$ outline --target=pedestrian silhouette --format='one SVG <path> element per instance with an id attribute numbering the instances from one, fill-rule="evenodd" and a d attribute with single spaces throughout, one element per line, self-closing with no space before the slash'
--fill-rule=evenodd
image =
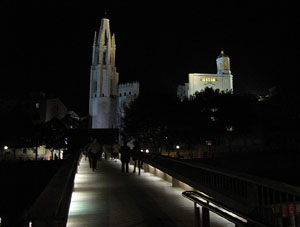
<path id="1" fill-rule="evenodd" d="M 132 159 L 134 163 L 133 173 L 137 172 L 136 171 L 136 169 L 137 167 L 140 175 L 140 170 L 142 166 L 143 162 L 142 161 L 142 157 L 141 148 L 138 142 L 136 140 L 134 143 L 134 146 L 132 150 Z"/>
<path id="2" fill-rule="evenodd" d="M 125 144 L 121 147 L 120 151 L 121 155 L 122 171 L 123 172 L 129 173 L 129 169 L 130 153 L 130 148 Z"/>
<path id="3" fill-rule="evenodd" d="M 101 152 L 101 147 L 96 138 L 94 139 L 93 140 L 90 144 L 89 143 L 88 150 L 89 151 L 91 158 L 91 166 L 93 171 L 95 171 L 97 168 L 97 161 L 99 156 L 100 150 Z"/>

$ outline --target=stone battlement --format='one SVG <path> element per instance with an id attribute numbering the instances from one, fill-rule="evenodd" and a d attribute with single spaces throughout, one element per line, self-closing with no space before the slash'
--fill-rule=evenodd
<path id="1" fill-rule="evenodd" d="M 137 81 L 133 81 L 135 82 L 131 82 L 120 84 L 119 85 L 119 89 L 122 88 L 127 88 L 137 86 L 139 86 L 139 82 Z"/>

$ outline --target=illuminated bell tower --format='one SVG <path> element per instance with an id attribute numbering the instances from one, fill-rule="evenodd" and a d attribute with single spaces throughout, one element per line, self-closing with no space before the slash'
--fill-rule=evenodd
<path id="1" fill-rule="evenodd" d="M 90 87 L 89 104 L 90 128 L 112 128 L 116 127 L 116 115 L 117 105 L 118 85 L 119 75 L 115 66 L 115 55 L 116 51 L 115 38 L 114 33 L 111 37 L 109 22 L 109 19 L 103 18 L 101 21 L 100 29 L 97 38 L 97 31 L 95 34 L 93 43 L 92 62 L 90 73 Z"/>
<path id="2" fill-rule="evenodd" d="M 229 57 L 225 54 L 224 53 L 223 49 L 220 54 L 216 60 L 217 66 L 217 74 L 229 74 L 229 75 L 231 74 L 230 67 L 230 61 Z"/>

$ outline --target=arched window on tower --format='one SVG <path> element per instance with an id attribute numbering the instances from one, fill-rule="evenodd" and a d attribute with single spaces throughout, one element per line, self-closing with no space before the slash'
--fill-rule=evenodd
<path id="1" fill-rule="evenodd" d="M 104 51 L 103 54 L 103 62 L 102 60 L 103 64 L 106 64 L 106 51 Z"/>
<path id="2" fill-rule="evenodd" d="M 108 40 L 107 33 L 105 30 L 104 37 L 104 45 L 107 45 L 108 44 Z"/>

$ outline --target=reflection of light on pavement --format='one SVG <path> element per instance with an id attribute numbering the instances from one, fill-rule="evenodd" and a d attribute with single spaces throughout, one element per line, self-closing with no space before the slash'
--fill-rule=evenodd
<path id="1" fill-rule="evenodd" d="M 87 161 L 82 160 L 75 178 L 74 187 L 69 212 L 67 227 L 81 227 L 110 226 L 120 227 L 133 226 L 148 226 L 147 219 L 151 217 L 157 218 L 161 214 L 153 215 L 159 210 L 163 211 L 164 215 L 178 226 L 186 227 L 190 227 L 194 226 L 194 208 L 193 203 L 182 196 L 183 189 L 178 187 L 173 187 L 172 183 L 141 169 L 141 175 L 133 174 L 133 165 L 129 165 L 130 174 L 121 173 L 121 164 L 119 160 L 113 161 L 104 161 L 102 168 L 97 172 L 92 172 Z M 233 227 L 234 225 L 228 221 L 212 213 L 210 214 L 211 227 Z M 139 195 L 146 195 L 145 199 L 152 202 L 147 209 L 143 208 L 143 199 L 138 198 Z M 152 214 L 147 214 L 147 218 L 143 215 L 150 210 L 151 206 Z M 144 193 L 138 193 L 139 189 Z M 115 192 L 121 193 L 116 196 Z M 127 194 L 127 190 L 132 192 Z M 137 190 L 137 194 L 134 194 L 135 190 Z M 152 204 L 156 204 L 154 208 Z M 126 208 L 123 207 L 126 203 Z"/>
<path id="2" fill-rule="evenodd" d="M 93 199 L 95 198 L 95 195 L 91 193 L 81 192 L 73 192 L 72 197 L 72 205 L 71 203 L 69 214 L 70 216 L 75 215 L 82 215 L 86 214 L 93 213 L 96 211 L 98 206 L 97 203 L 93 203 Z"/>

